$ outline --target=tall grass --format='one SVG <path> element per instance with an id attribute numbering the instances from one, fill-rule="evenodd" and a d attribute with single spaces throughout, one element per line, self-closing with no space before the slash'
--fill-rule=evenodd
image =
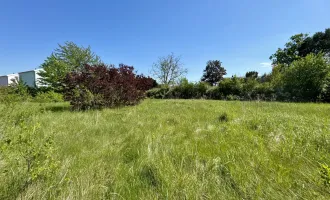
<path id="1" fill-rule="evenodd" d="M 15 184 L 20 178 L 17 172 L 8 173 L 8 167 L 0 159 L 0 198 L 20 199 L 330 199 L 330 189 L 321 176 L 322 164 L 330 165 L 330 104 L 308 104 L 253 102 L 235 102 L 196 100 L 146 100 L 138 106 L 82 112 L 70 112 L 66 103 L 50 104 L 24 104 L 14 106 L 9 114 L 1 114 L 0 131 L 17 131 L 14 124 L 7 121 L 8 116 L 14 118 L 25 110 L 31 111 L 25 118 L 40 125 L 38 132 L 41 137 L 52 136 L 54 149 L 52 157 L 58 162 L 58 168 L 50 177 L 33 181 L 24 190 L 15 188 Z M 3 170 L 12 177 L 5 180 Z"/>

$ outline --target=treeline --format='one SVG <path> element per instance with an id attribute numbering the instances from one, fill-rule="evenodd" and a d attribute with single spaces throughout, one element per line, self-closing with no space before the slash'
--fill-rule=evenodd
<path id="1" fill-rule="evenodd" d="M 31 100 L 39 102 L 56 102 L 65 100 L 69 101 L 74 109 L 80 110 L 136 104 L 145 97 L 154 98 L 169 98 L 196 99 L 201 98 L 223 100 L 252 100 L 312 102 L 330 102 L 330 28 L 322 32 L 318 32 L 313 35 L 299 34 L 292 36 L 284 48 L 279 48 L 270 58 L 272 62 L 272 73 L 260 75 L 255 71 L 247 72 L 244 77 L 233 76 L 225 79 L 226 71 L 220 60 L 211 60 L 207 62 L 204 72 L 199 82 L 189 82 L 185 77 L 187 70 L 183 65 L 180 57 L 173 54 L 159 58 L 152 66 L 151 71 L 152 77 L 136 74 L 132 66 L 121 64 L 117 67 L 113 65 L 106 65 L 89 47 L 85 48 L 77 45 L 72 42 L 67 42 L 53 51 L 40 67 L 42 70 L 38 73 L 41 77 L 40 84 L 46 87 L 28 88 L 23 83 L 18 81 L 10 87 L 0 89 L 0 101 L 24 101 Z"/>
<path id="2" fill-rule="evenodd" d="M 310 102 L 330 102 L 330 29 L 326 29 L 325 32 L 318 32 L 311 36 L 304 34 L 298 34 L 291 37 L 289 42 L 285 44 L 285 48 L 277 50 L 270 58 L 272 61 L 272 72 L 258 77 L 258 72 L 252 71 L 246 73 L 245 77 L 240 77 L 234 76 L 230 78 L 224 78 L 226 71 L 219 60 L 212 60 L 208 61 L 200 82 L 195 83 L 189 82 L 184 78 L 178 79 L 177 82 L 173 81 L 169 83 L 162 80 L 163 84 L 157 88 L 152 89 L 147 92 L 147 96 L 151 98 L 181 98 L 185 99 L 198 98 L 226 100 L 254 100 Z M 164 76 L 167 72 L 165 66 L 169 65 L 171 58 L 164 65 L 158 69 L 164 69 L 160 77 Z"/>

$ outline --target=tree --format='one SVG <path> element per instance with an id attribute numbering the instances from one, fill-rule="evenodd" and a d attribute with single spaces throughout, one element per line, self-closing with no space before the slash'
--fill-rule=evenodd
<path id="1" fill-rule="evenodd" d="M 201 79 L 201 81 L 206 82 L 212 85 L 214 85 L 219 82 L 223 79 L 223 76 L 227 74 L 225 69 L 226 68 L 222 67 L 222 62 L 221 62 L 218 60 L 212 60 L 208 61 L 203 75 Z"/>
<path id="2" fill-rule="evenodd" d="M 319 53 L 323 53 L 327 56 L 329 56 L 330 54 L 330 27 L 323 32 L 318 32 L 313 35 L 313 36 L 305 38 L 305 39 L 302 45 L 298 48 L 299 54 L 299 56 L 304 57 L 311 53 L 317 54 Z"/>
<path id="3" fill-rule="evenodd" d="M 85 64 L 91 65 L 100 64 L 101 62 L 100 58 L 92 52 L 90 46 L 86 48 L 79 46 L 72 42 L 67 42 L 63 45 L 59 45 L 59 46 L 45 61 L 41 66 L 42 70 L 38 73 L 41 77 L 40 82 L 41 84 L 49 86 L 50 88 L 60 92 L 63 88 L 62 81 L 65 78 L 66 74 L 72 71 L 79 71 L 83 70 Z"/>
<path id="4" fill-rule="evenodd" d="M 250 71 L 246 73 L 245 77 L 248 79 L 257 79 L 258 77 L 258 72 L 254 71 Z"/>
<path id="5" fill-rule="evenodd" d="M 321 98 L 322 93 L 325 92 L 327 85 L 325 85 L 329 76 L 330 72 L 330 65 L 326 61 L 323 54 L 321 53 L 317 55 L 310 54 L 303 58 L 299 60 L 295 61 L 283 72 L 282 78 L 282 85 L 284 93 L 288 93 L 292 100 L 301 101 L 315 101 Z"/>
<path id="6" fill-rule="evenodd" d="M 272 55 L 270 57 L 271 60 L 273 65 L 281 64 L 285 64 L 289 65 L 294 61 L 299 59 L 300 58 L 298 49 L 299 49 L 304 42 L 304 40 L 309 36 L 306 34 L 304 34 L 300 33 L 302 34 L 297 34 L 292 36 L 290 39 L 290 41 L 285 44 L 285 48 L 278 48 L 278 50 Z"/>
<path id="7" fill-rule="evenodd" d="M 172 53 L 167 56 L 163 57 L 160 57 L 157 62 L 153 64 L 151 72 L 154 77 L 159 80 L 160 83 L 163 84 L 167 85 L 175 83 L 187 73 L 187 69 L 183 67 L 183 63 L 181 63 L 181 57 L 179 56 L 177 57 Z"/>
<path id="8" fill-rule="evenodd" d="M 289 42 L 285 44 L 285 48 L 279 48 L 274 54 L 269 57 L 274 65 L 282 64 L 289 65 L 294 61 L 306 56 L 311 53 L 316 54 L 323 53 L 324 56 L 328 58 L 330 57 L 330 27 L 323 32 L 318 32 L 310 36 L 307 34 L 297 34 L 291 37 Z"/>

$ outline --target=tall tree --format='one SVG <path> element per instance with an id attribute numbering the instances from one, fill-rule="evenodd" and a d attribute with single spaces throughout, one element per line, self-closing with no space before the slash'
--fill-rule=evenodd
<path id="1" fill-rule="evenodd" d="M 323 53 L 324 57 L 330 58 L 330 27 L 323 32 L 318 32 L 310 36 L 307 34 L 298 34 L 291 37 L 289 42 L 285 43 L 285 48 L 280 48 L 272 55 L 270 57 L 274 65 L 284 64 L 288 66 L 294 61 L 298 60 L 303 57 L 306 57 L 307 55 L 312 53 L 315 54 Z"/>
<path id="2" fill-rule="evenodd" d="M 221 62 L 218 60 L 212 60 L 208 61 L 203 75 L 201 79 L 201 81 L 206 82 L 212 85 L 214 85 L 219 82 L 223 79 L 223 76 L 227 74 L 225 69 L 226 68 L 222 67 L 222 62 Z"/>
<path id="3" fill-rule="evenodd" d="M 153 64 L 151 72 L 153 76 L 157 79 L 158 79 L 161 84 L 166 84 L 166 85 L 175 83 L 187 73 L 187 69 L 183 67 L 183 63 L 181 62 L 181 58 L 180 56 L 176 56 L 172 53 L 167 56 L 164 57 L 160 57 L 157 62 Z"/>
<path id="4" fill-rule="evenodd" d="M 314 101 L 318 99 L 327 89 L 328 78 L 330 77 L 330 66 L 324 58 L 324 55 L 321 53 L 316 55 L 314 54 L 310 54 L 303 58 L 299 60 L 293 62 L 282 74 L 282 84 L 284 92 L 289 93 L 292 100 L 305 101 Z"/>
<path id="5" fill-rule="evenodd" d="M 299 54 L 299 56 L 304 57 L 311 53 L 318 54 L 320 53 L 324 53 L 325 56 L 330 56 L 330 27 L 323 32 L 318 32 L 316 33 L 312 36 L 305 38 L 305 39 L 302 45 L 298 48 Z"/>
<path id="6" fill-rule="evenodd" d="M 100 58 L 92 52 L 90 47 L 84 48 L 86 47 L 80 47 L 72 42 L 67 42 L 63 45 L 59 45 L 59 47 L 55 49 L 53 53 L 47 58 L 41 66 L 42 70 L 38 73 L 41 77 L 40 82 L 45 85 L 47 85 L 53 89 L 60 92 L 63 88 L 61 83 L 66 74 L 72 71 L 81 71 L 85 64 L 94 65 L 92 64 L 97 64 L 101 63 Z"/>
<path id="7" fill-rule="evenodd" d="M 300 33 L 302 34 L 297 34 L 292 36 L 290 39 L 290 41 L 285 44 L 285 48 L 278 48 L 278 50 L 272 55 L 270 57 L 271 60 L 273 65 L 281 64 L 285 64 L 289 65 L 294 61 L 299 59 L 300 58 L 298 49 L 299 49 L 304 42 L 304 40 L 309 36 L 306 34 L 304 34 Z"/>

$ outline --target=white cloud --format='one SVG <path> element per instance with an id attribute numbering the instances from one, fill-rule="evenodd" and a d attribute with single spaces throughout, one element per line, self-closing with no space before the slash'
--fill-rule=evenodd
<path id="1" fill-rule="evenodd" d="M 267 68 L 271 68 L 272 66 L 272 64 L 267 62 L 262 62 L 264 63 L 260 63 L 261 67 Z"/>

